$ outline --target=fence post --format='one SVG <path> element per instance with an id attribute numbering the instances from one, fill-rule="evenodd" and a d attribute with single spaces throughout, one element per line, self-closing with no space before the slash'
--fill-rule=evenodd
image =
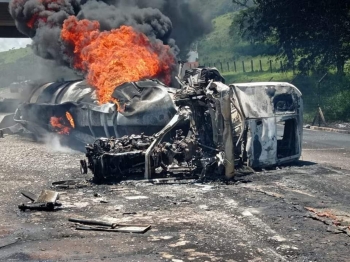
<path id="1" fill-rule="evenodd" d="M 236 61 L 234 61 L 234 71 L 237 72 Z"/>
<path id="2" fill-rule="evenodd" d="M 214 67 L 216 67 L 216 63 L 214 63 Z"/>
<path id="3" fill-rule="evenodd" d="M 269 60 L 270 67 L 270 71 L 272 74 L 272 60 Z"/>
<path id="4" fill-rule="evenodd" d="M 221 60 L 220 62 L 221 72 L 223 72 L 223 68 Z"/>
<path id="5" fill-rule="evenodd" d="M 280 61 L 280 69 L 282 73 L 284 72 L 283 67 L 282 61 Z"/>
<path id="6" fill-rule="evenodd" d="M 263 61 L 259 60 L 260 68 L 260 72 L 264 71 L 262 69 L 262 62 Z"/>
<path id="7" fill-rule="evenodd" d="M 294 60 L 292 64 L 293 75 L 295 75 L 295 67 Z"/>
<path id="8" fill-rule="evenodd" d="M 245 65 L 243 60 L 242 62 L 242 66 L 244 74 L 246 72 L 245 69 Z"/>
<path id="9" fill-rule="evenodd" d="M 227 64 L 228 72 L 230 72 L 230 66 L 228 61 Z"/>
<path id="10" fill-rule="evenodd" d="M 254 67 L 253 60 L 251 60 L 251 72 L 254 72 Z"/>
<path id="11" fill-rule="evenodd" d="M 209 67 L 211 67 L 211 63 L 209 63 Z"/>

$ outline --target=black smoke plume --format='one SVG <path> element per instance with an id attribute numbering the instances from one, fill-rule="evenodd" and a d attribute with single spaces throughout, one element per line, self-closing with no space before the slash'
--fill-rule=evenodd
<path id="1" fill-rule="evenodd" d="M 100 22 L 101 30 L 109 30 L 118 28 L 122 25 L 128 25 L 145 34 L 150 38 L 159 40 L 171 46 L 176 56 L 179 55 L 179 50 L 182 50 L 181 56 L 184 56 L 188 50 L 189 46 L 200 36 L 210 31 L 211 27 L 210 21 L 203 18 L 188 0 L 130 0 L 98 1 L 92 0 L 88 1 L 70 0 L 11 0 L 9 7 L 10 13 L 15 20 L 18 30 L 33 39 L 33 49 L 36 54 L 46 59 L 54 60 L 60 64 L 64 64 L 68 65 L 71 60 L 71 53 L 62 42 L 60 37 L 62 25 L 64 20 L 73 15 L 80 19 L 96 20 Z"/>

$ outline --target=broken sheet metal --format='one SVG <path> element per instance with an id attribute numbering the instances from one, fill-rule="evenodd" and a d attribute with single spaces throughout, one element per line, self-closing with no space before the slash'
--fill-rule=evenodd
<path id="1" fill-rule="evenodd" d="M 250 167 L 257 168 L 278 165 L 294 161 L 300 158 L 302 149 L 303 119 L 303 105 L 301 92 L 294 86 L 288 83 L 277 83 L 269 82 L 267 83 L 259 83 L 233 84 L 229 86 L 233 89 L 233 104 L 241 113 L 244 128 L 240 130 L 242 133 L 241 139 L 236 143 L 240 144 L 241 152 L 241 159 Z"/>
<path id="2" fill-rule="evenodd" d="M 145 233 L 149 230 L 151 229 L 151 225 L 147 225 L 127 224 L 113 223 L 104 221 L 92 220 L 81 219 L 75 218 L 70 218 L 69 221 L 72 222 L 76 223 L 76 229 L 78 230 L 93 231 L 116 232 L 127 233 L 134 233 L 141 234 Z"/>

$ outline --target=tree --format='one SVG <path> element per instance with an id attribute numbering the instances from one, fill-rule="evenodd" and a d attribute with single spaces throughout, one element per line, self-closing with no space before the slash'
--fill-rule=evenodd
<path id="1" fill-rule="evenodd" d="M 239 29 L 242 36 L 254 39 L 256 41 L 275 42 L 279 49 L 279 56 L 285 58 L 290 64 L 297 61 L 300 68 L 306 70 L 311 69 L 315 70 L 320 69 L 324 69 L 335 66 L 340 73 L 344 71 L 344 64 L 350 57 L 350 0 L 335 1 L 330 0 L 255 0 L 255 5 L 244 10 L 234 22 L 239 25 Z"/>

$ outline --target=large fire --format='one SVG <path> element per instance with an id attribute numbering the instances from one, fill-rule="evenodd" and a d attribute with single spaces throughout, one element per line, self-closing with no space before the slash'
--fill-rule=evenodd
<path id="1" fill-rule="evenodd" d="M 175 60 L 171 52 L 169 47 L 158 42 L 152 42 L 144 34 L 137 32 L 131 27 L 127 26 L 123 26 L 118 29 L 102 32 L 99 30 L 100 26 L 99 22 L 95 21 L 84 20 L 78 21 L 74 15 L 65 20 L 61 34 L 61 38 L 67 43 L 73 46 L 74 50 L 74 67 L 86 73 L 88 82 L 97 89 L 97 94 L 100 104 L 112 101 L 111 95 L 116 87 L 126 82 L 135 81 L 147 78 L 161 78 L 166 82 L 170 81 L 171 70 Z"/>

